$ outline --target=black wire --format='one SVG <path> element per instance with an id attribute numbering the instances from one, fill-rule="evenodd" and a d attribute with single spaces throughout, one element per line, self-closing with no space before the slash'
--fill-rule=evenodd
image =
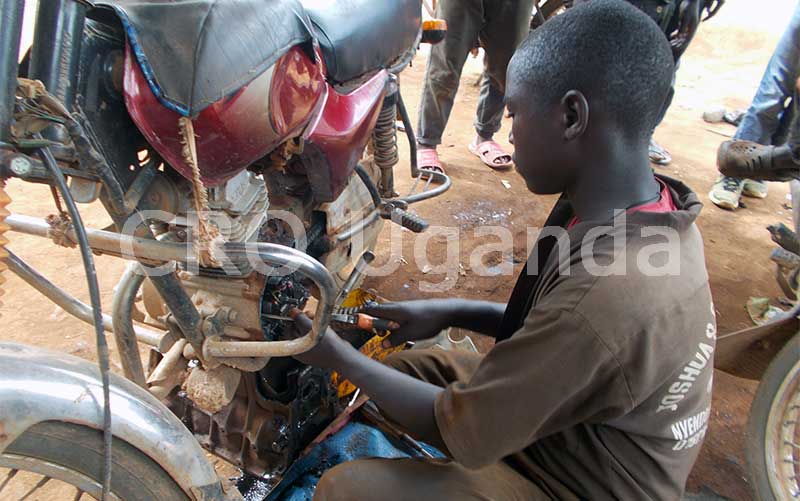
<path id="1" fill-rule="evenodd" d="M 373 201 L 373 203 L 376 209 L 380 209 L 382 199 L 378 190 L 369 175 L 361 164 L 356 164 L 355 171 L 367 189 Z"/>
<path id="2" fill-rule="evenodd" d="M 412 178 L 416 178 L 419 174 L 419 169 L 417 163 L 417 142 L 411 122 L 400 91 L 398 88 L 398 100 L 397 105 L 409 144 L 410 155 L 411 173 Z"/>
<path id="3" fill-rule="evenodd" d="M 87 279 L 91 305 L 93 310 L 93 316 L 96 338 L 97 351 L 103 390 L 103 410 L 104 414 L 103 427 L 104 463 L 102 489 L 102 499 L 106 500 L 110 492 L 111 474 L 111 452 L 112 442 L 110 400 L 109 377 L 109 352 L 104 330 L 102 312 L 100 292 L 92 253 L 84 226 L 76 205 L 64 177 L 55 160 L 49 148 L 44 147 L 39 150 L 40 156 L 53 177 L 67 207 L 78 242 Z M 41 139 L 41 134 L 36 134 L 37 139 Z"/>

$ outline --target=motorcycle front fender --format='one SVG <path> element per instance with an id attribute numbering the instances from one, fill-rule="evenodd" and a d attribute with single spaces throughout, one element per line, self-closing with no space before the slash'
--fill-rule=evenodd
<path id="1" fill-rule="evenodd" d="M 35 347 L 11 343 L 0 343 L 0 454 L 30 427 L 41 422 L 54 421 L 67 422 L 98 429 L 103 427 L 103 393 L 98 366 L 80 358 Z M 110 379 L 110 397 L 112 432 L 115 439 L 124 440 L 160 465 L 193 500 L 227 499 L 219 479 L 204 452 L 187 428 L 164 405 L 142 388 L 112 373 Z"/>

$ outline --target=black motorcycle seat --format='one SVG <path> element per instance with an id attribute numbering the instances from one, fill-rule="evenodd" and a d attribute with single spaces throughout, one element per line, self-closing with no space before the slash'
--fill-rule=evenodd
<path id="1" fill-rule="evenodd" d="M 100 9 L 112 9 L 123 25 L 130 45 L 151 89 L 162 104 L 186 116 L 193 116 L 212 104 L 240 89 L 265 71 L 292 47 L 313 40 L 313 27 L 299 0 L 172 0 L 167 2 L 154 0 L 96 0 L 94 6 Z"/>
<path id="2" fill-rule="evenodd" d="M 312 21 L 319 41 L 330 79 L 337 83 L 344 83 L 381 68 L 385 68 L 415 44 L 421 25 L 421 0 L 300 0 Z"/>

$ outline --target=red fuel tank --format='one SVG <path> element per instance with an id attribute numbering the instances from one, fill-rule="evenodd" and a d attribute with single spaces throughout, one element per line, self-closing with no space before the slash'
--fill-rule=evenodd
<path id="1" fill-rule="evenodd" d="M 201 178 L 208 187 L 223 183 L 291 137 L 297 136 L 312 119 L 318 102 L 325 94 L 326 84 L 320 62 L 314 63 L 302 49 L 296 47 L 291 49 L 270 68 L 241 89 L 209 106 L 193 119 Z M 154 95 L 129 46 L 125 53 L 124 76 L 125 103 L 134 122 L 148 141 L 169 164 L 185 177 L 192 178 L 191 168 L 184 162 L 181 153 L 182 149 L 178 124 L 179 114 L 163 106 Z"/>

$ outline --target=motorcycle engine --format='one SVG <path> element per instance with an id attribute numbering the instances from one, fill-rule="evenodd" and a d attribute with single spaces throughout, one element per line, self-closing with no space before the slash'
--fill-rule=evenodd
<path id="1" fill-rule="evenodd" d="M 336 388 L 332 385 L 331 372 L 307 366 L 290 357 L 277 357 L 260 364 L 244 366 L 235 363 L 215 369 L 202 367 L 198 360 L 189 361 L 185 382 L 166 396 L 165 402 L 205 448 L 245 471 L 269 483 L 277 481 L 285 470 L 341 410 Z M 294 338 L 293 324 L 276 318 L 285 315 L 293 307 L 303 307 L 310 296 L 307 285 L 299 275 L 267 277 L 243 268 L 240 276 L 226 276 L 202 268 L 198 275 L 182 270 L 178 275 L 206 323 L 227 337 L 256 341 L 274 341 Z M 291 236 L 270 225 L 267 216 L 268 197 L 264 182 L 249 171 L 211 191 L 209 204 L 213 211 L 212 220 L 225 222 L 228 241 L 265 241 L 292 246 Z M 198 393 L 209 393 L 217 381 L 228 380 L 229 391 L 222 391 L 214 400 L 220 404 L 209 407 L 206 402 L 196 397 Z M 150 318 L 165 320 L 170 313 L 150 298 L 146 287 L 144 291 L 144 302 Z M 199 388 L 190 388 L 191 384 L 203 385 Z"/>
<path id="2" fill-rule="evenodd" d="M 182 421 L 206 449 L 224 458 L 246 472 L 270 483 L 276 482 L 284 471 L 341 410 L 336 388 L 332 384 L 330 371 L 307 366 L 290 357 L 275 357 L 262 368 L 254 372 L 241 371 L 241 378 L 231 400 L 219 410 L 203 408 L 202 402 L 193 401 L 186 386 L 171 393 L 166 400 L 167 405 Z M 286 321 L 270 318 L 282 314 L 292 307 L 303 306 L 310 293 L 297 276 L 266 278 L 260 302 L 262 329 L 261 339 L 270 341 L 294 338 L 293 326 Z M 196 366 L 192 370 L 203 370 Z"/>

